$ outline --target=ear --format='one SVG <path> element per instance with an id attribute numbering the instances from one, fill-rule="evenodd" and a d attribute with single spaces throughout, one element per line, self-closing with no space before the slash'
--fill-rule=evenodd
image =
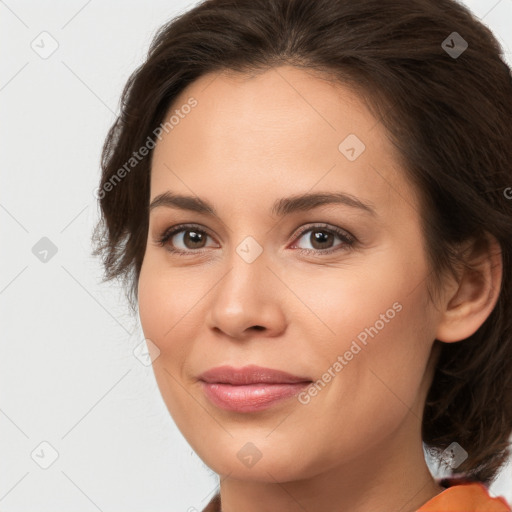
<path id="1" fill-rule="evenodd" d="M 464 250 L 463 257 L 468 267 L 460 271 L 457 282 L 446 295 L 444 301 L 441 305 L 441 316 L 436 335 L 437 340 L 444 342 L 454 342 L 462 340 L 474 334 L 490 315 L 497 302 L 501 288 L 503 265 L 500 245 L 494 236 L 486 233 L 484 238 L 470 243 Z"/>

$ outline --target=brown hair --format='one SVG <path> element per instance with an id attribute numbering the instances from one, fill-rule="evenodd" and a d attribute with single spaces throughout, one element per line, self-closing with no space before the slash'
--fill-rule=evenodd
<path id="1" fill-rule="evenodd" d="M 512 199 L 512 133 L 512 81 L 510 68 L 505 64 L 500 46 L 493 34 L 463 6 L 451 0 L 206 0 L 162 26 L 152 42 L 146 61 L 131 75 L 122 94 L 120 115 L 109 131 L 103 149 L 99 201 L 102 217 L 93 234 L 94 254 L 102 256 L 106 280 L 119 277 L 127 285 L 129 302 L 134 307 L 137 295 L 137 284 L 147 240 L 151 153 L 127 171 L 126 162 L 149 140 L 179 93 L 194 80 L 208 72 L 225 71 L 253 73 L 284 64 L 323 72 L 357 89 L 386 128 L 408 175 L 421 194 L 421 215 L 429 261 L 437 283 L 446 270 L 453 272 L 460 261 L 456 249 L 462 241 L 482 239 L 487 231 L 500 242 L 504 271 L 499 300 L 489 317 L 473 336 L 456 343 L 442 343 L 433 381 L 425 405 L 422 429 L 423 441 L 430 452 L 438 456 L 454 441 L 468 452 L 468 457 L 453 473 L 490 485 L 510 454 L 509 437 L 512 430 Z M 460 36 L 469 44 L 460 56 L 449 52 L 450 48 L 461 49 Z"/>

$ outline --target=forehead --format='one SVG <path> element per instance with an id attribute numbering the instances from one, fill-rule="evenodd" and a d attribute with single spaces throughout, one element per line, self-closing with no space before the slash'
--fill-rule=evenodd
<path id="1" fill-rule="evenodd" d="M 396 201 L 414 194 L 399 166 L 397 155 L 383 125 L 372 114 L 356 91 L 341 84 L 324 79 L 319 75 L 289 66 L 282 66 L 254 75 L 225 72 L 205 75 L 188 86 L 175 100 L 166 117 L 174 116 L 173 126 L 157 143 L 152 160 L 151 198 L 167 190 L 213 197 L 218 193 L 224 195 L 231 193 L 232 203 L 248 208 L 247 200 L 251 197 L 283 196 L 313 190 L 340 190 L 368 200 L 373 203 L 387 203 L 389 209 Z M 196 102 L 193 108 L 185 107 L 192 99 Z"/>

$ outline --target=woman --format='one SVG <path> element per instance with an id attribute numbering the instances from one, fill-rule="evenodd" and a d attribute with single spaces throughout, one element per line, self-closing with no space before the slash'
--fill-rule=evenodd
<path id="1" fill-rule="evenodd" d="M 107 278 L 122 278 L 138 311 L 161 394 L 176 424 L 195 451 L 220 477 L 220 490 L 204 511 L 306 510 L 395 511 L 511 511 L 503 498 L 491 498 L 487 489 L 507 459 L 512 425 L 512 271 L 512 79 L 495 37 L 462 6 L 450 0 L 211 0 L 200 4 L 160 28 L 145 62 L 130 78 L 123 93 L 121 113 L 105 140 L 99 192 L 102 217 L 95 234 L 96 254 L 102 254 Z M 427 467 L 423 447 L 450 471 L 451 478 L 434 478 Z"/>

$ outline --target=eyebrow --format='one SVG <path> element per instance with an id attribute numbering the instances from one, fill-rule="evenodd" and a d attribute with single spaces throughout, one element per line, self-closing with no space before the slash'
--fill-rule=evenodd
<path id="1" fill-rule="evenodd" d="M 311 210 L 320 206 L 331 204 L 342 204 L 362 211 L 373 216 L 378 215 L 370 203 L 364 202 L 349 194 L 339 192 L 337 193 L 307 193 L 279 199 L 275 201 L 271 210 L 271 214 L 281 217 L 288 215 L 294 212 Z M 198 197 L 177 194 L 167 191 L 153 198 L 148 210 L 151 211 L 161 206 L 191 211 L 212 216 L 219 217 L 214 207 L 207 201 Z"/>

